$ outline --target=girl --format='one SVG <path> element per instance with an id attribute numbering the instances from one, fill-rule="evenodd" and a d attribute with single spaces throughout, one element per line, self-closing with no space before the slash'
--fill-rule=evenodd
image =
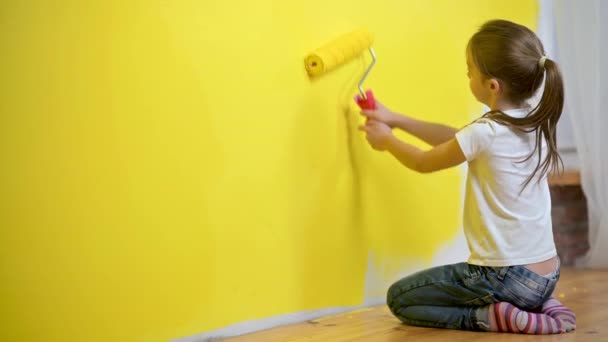
<path id="1" fill-rule="evenodd" d="M 526 27 L 505 20 L 494 20 L 486 23 L 471 38 L 467 47 L 467 64 L 471 90 L 476 99 L 492 109 L 479 119 L 460 130 L 443 125 L 425 122 L 394 113 L 378 102 L 376 111 L 361 111 L 368 121 L 360 128 L 367 133 L 367 140 L 374 149 L 389 152 L 405 166 L 415 171 L 426 173 L 440 170 L 468 162 L 463 226 L 471 254 L 467 262 L 431 268 L 401 279 L 389 288 L 387 303 L 394 315 L 406 324 L 444 328 L 536 334 L 548 334 L 565 332 L 575 329 L 575 315 L 551 295 L 559 278 L 560 268 L 552 233 L 551 202 L 546 175 L 549 170 L 555 171 L 561 161 L 556 148 L 556 126 L 563 107 L 563 83 L 557 64 L 545 56 L 543 46 L 535 34 Z M 399 140 L 392 133 L 392 128 L 400 128 L 435 147 L 426 152 Z M 545 85 L 540 103 L 532 109 L 527 103 L 542 84 L 544 77 Z"/>

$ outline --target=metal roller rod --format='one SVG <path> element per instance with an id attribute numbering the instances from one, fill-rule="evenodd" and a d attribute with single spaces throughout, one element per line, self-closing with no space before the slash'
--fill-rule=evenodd
<path id="1" fill-rule="evenodd" d="M 372 61 L 371 63 L 362 77 L 358 85 L 358 88 L 362 97 L 362 98 L 366 99 L 366 95 L 363 89 L 363 84 L 376 62 L 376 56 L 374 50 L 370 46 L 369 50 L 372 57 Z"/>

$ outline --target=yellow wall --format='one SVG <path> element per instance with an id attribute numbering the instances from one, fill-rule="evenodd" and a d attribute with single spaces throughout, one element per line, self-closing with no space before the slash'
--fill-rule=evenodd
<path id="1" fill-rule="evenodd" d="M 373 153 L 356 129 L 359 119 L 351 101 L 353 80 L 365 68 L 366 56 L 312 83 L 306 78 L 303 55 L 329 40 L 363 25 L 375 33 L 378 63 L 367 83 L 385 103 L 424 118 L 462 126 L 478 107 L 468 92 L 463 49 L 468 37 L 483 20 L 500 16 L 533 26 L 537 1 L 308 1 L 297 3 L 290 1 L 23 1 L 3 2 L 0 6 L 1 77 L 0 258 L 0 341 L 161 341 L 214 329 L 236 322 L 318 308 L 361 304 L 368 253 L 373 252 L 378 263 L 386 263 L 387 277 L 394 277 L 400 266 L 390 260 L 430 260 L 440 244 L 452 238 L 459 227 L 460 171 L 454 170 L 424 177 L 405 170 L 385 154 Z"/>

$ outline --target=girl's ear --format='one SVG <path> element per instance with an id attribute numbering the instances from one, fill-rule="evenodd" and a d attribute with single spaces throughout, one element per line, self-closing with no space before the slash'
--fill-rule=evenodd
<path id="1" fill-rule="evenodd" d="M 488 80 L 489 84 L 489 90 L 494 94 L 498 94 L 502 92 L 502 88 L 500 83 L 497 79 L 493 78 L 491 78 Z"/>

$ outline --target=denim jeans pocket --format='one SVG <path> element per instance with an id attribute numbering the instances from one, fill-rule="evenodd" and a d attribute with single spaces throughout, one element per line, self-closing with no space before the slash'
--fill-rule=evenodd
<path id="1" fill-rule="evenodd" d="M 489 281 L 493 284 L 495 291 L 495 297 L 497 301 L 508 302 L 514 304 L 522 309 L 529 310 L 535 309 L 542 304 L 547 291 L 547 287 L 550 283 L 550 280 L 535 273 L 522 266 L 507 266 L 505 267 L 490 267 L 486 268 L 486 275 Z"/>
<path id="2" fill-rule="evenodd" d="M 553 289 L 557 281 L 553 279 L 546 278 L 530 270 L 523 266 L 510 266 L 502 281 L 505 288 L 506 295 L 512 296 L 511 300 L 522 309 L 533 309 L 539 307 L 546 299 L 548 291 Z"/>

